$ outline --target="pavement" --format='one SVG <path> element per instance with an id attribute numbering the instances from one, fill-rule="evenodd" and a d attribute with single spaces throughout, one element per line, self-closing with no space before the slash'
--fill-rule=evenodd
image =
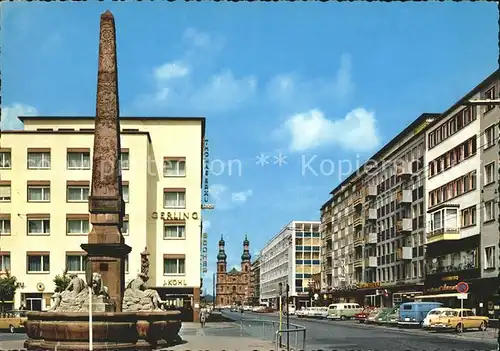
<path id="1" fill-rule="evenodd" d="M 355 321 L 336 321 L 299 318 L 291 315 L 290 323 L 306 327 L 306 350 L 326 350 L 349 351 L 355 350 L 420 351 L 462 351 L 496 350 L 496 340 L 497 330 L 489 328 L 486 332 L 474 331 L 469 331 L 460 335 L 453 333 L 441 333 L 431 332 L 419 329 L 402 329 L 384 326 L 361 324 Z M 243 314 L 224 311 L 224 315 L 234 319 L 245 325 L 251 324 L 256 325 L 266 320 L 272 320 L 279 324 L 279 316 L 272 314 L 267 314 L 247 312 Z M 300 345 L 302 336 L 298 335 Z M 295 342 L 292 336 L 291 344 Z M 270 330 L 270 325 L 265 327 Z M 285 324 L 286 318 L 282 318 Z"/>

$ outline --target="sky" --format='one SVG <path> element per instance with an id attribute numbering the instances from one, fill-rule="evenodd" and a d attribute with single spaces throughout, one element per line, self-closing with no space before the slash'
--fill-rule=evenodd
<path id="1" fill-rule="evenodd" d="M 248 234 L 252 255 L 256 256 L 268 240 L 292 220 L 319 220 L 320 209 L 334 187 L 423 112 L 443 112 L 497 68 L 498 46 L 498 12 L 495 3 L 335 3 L 167 3 L 9 3 L 1 3 L 2 129 L 20 129 L 19 115 L 91 115 L 95 113 L 96 73 L 100 14 L 109 8 L 116 18 L 121 114 L 125 116 L 204 116 L 207 120 L 206 135 L 210 144 L 210 201 L 217 208 L 204 213 L 203 220 L 209 239 L 209 271 L 205 277 L 205 285 L 211 294 L 212 275 L 216 268 L 217 243 L 222 233 L 226 241 L 229 269 L 239 265 L 244 235 Z"/>

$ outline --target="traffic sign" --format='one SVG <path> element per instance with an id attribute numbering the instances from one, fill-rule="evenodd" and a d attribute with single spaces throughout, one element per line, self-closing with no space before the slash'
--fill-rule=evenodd
<path id="1" fill-rule="evenodd" d="M 463 300 L 467 299 L 468 298 L 468 294 L 466 293 L 460 293 L 457 297 L 458 299 Z"/>
<path id="2" fill-rule="evenodd" d="M 464 294 L 468 292 L 469 290 L 469 285 L 465 282 L 459 282 L 456 286 L 457 293 L 458 292 Z"/>

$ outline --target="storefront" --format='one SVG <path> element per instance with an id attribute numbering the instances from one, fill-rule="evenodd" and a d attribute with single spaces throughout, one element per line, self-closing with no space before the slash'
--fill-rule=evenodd
<path id="1" fill-rule="evenodd" d="M 181 319 L 186 322 L 193 321 L 199 321 L 200 297 L 200 288 L 182 287 L 158 287 L 154 289 L 159 293 L 162 300 L 166 301 L 165 308 L 168 310 L 177 310 L 181 311 Z"/>

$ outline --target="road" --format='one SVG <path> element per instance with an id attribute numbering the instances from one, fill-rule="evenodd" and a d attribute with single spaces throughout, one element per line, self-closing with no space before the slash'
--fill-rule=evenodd
<path id="1" fill-rule="evenodd" d="M 354 321 L 336 321 L 305 319 L 290 317 L 290 323 L 301 325 L 307 328 L 306 345 L 306 350 L 330 350 L 345 351 L 350 350 L 423 351 L 461 351 L 496 350 L 496 333 L 491 330 L 484 332 L 466 332 L 463 336 L 447 333 L 437 333 L 421 330 L 393 328 L 389 327 L 360 324 Z M 280 321 L 276 314 L 262 314 L 246 312 L 244 314 L 224 311 L 225 315 L 237 321 L 251 319 Z M 259 323 L 244 323 L 247 330 L 249 325 Z M 295 339 L 291 337 L 291 345 Z"/>

